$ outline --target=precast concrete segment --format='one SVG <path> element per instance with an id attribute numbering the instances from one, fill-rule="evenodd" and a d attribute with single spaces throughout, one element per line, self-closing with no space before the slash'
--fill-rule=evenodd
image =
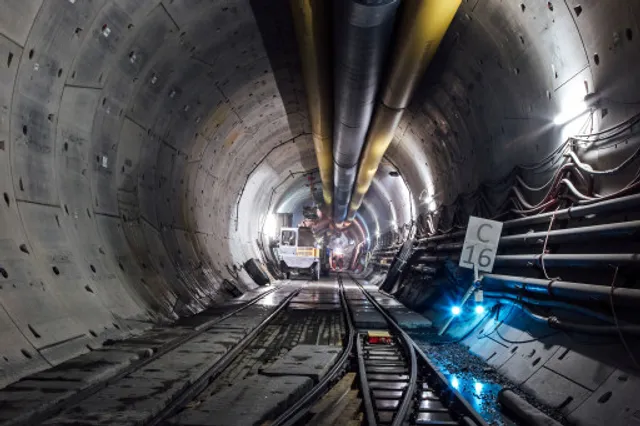
<path id="1" fill-rule="evenodd" d="M 32 418 L 46 418 L 45 413 L 72 408 L 49 422 L 63 421 L 78 422 L 92 421 L 98 424 L 125 424 L 133 418 L 141 420 L 153 415 L 180 390 L 203 374 L 277 307 L 272 301 L 283 302 L 297 287 L 286 285 L 271 292 L 259 292 L 258 300 L 243 309 L 229 305 L 225 314 L 218 310 L 218 321 L 212 318 L 213 312 L 209 312 L 201 321 L 192 321 L 192 327 L 186 326 L 153 330 L 143 335 L 107 346 L 104 350 L 94 352 L 61 365 L 54 369 L 37 374 L 0 392 L 7 398 L 2 411 L 4 424 L 30 424 Z M 119 408 L 128 397 L 141 412 L 129 417 L 127 413 L 112 414 L 109 410 Z M 150 402 L 147 393 L 152 390 L 166 398 Z M 265 303 L 264 299 L 271 296 L 271 301 Z M 204 321 L 208 322 L 208 327 L 203 328 Z"/>
<path id="2" fill-rule="evenodd" d="M 38 373 L 29 376 L 25 379 L 0 391 L 3 401 L 0 405 L 0 424 L 12 424 L 29 423 L 34 418 L 46 418 L 66 405 L 80 401 L 118 377 L 140 368 L 152 358 L 157 357 L 199 334 L 198 332 L 233 314 L 242 309 L 239 305 L 229 304 L 224 306 L 212 308 L 196 316 L 181 321 L 178 326 L 157 327 L 138 335 L 123 340 L 106 342 L 103 347 Z M 267 296 L 278 297 L 270 295 L 277 289 L 260 288 L 242 298 L 242 303 L 246 306 Z M 253 295 L 253 300 L 248 297 Z"/>
<path id="3" fill-rule="evenodd" d="M 107 338 L 119 339 L 147 328 L 150 321 L 173 320 L 252 288 L 242 270 L 233 280 L 226 270 L 255 256 L 258 224 L 267 209 L 270 190 L 294 172 L 316 168 L 303 86 L 286 1 L 232 0 L 213 2 L 138 0 L 60 1 L 48 0 L 3 0 L 0 20 L 0 320 L 0 387 L 97 347 Z M 638 97 L 639 3 L 622 0 L 588 2 L 472 0 L 462 4 L 436 58 L 439 68 L 425 80 L 400 123 L 386 155 L 402 172 L 416 198 L 426 189 L 436 206 L 453 202 L 459 193 L 471 191 L 481 182 L 504 176 L 515 164 L 542 159 L 563 141 L 562 129 L 552 125 L 553 117 L 588 91 L 606 95 L 607 106 L 595 111 L 596 125 L 602 130 L 626 119 Z M 372 223 L 389 224 L 396 207 L 409 200 L 393 193 L 391 198 L 363 204 Z M 257 181 L 244 192 L 240 231 L 233 232 L 232 211 L 248 173 L 271 149 L 281 145 L 259 170 Z M 606 168 L 626 158 L 636 139 L 595 150 L 594 169 Z M 595 192 L 608 193 L 628 177 L 612 177 L 596 184 Z M 618 405 L 596 404 L 604 418 L 614 418 Z M 266 46 L 275 46 L 276 61 L 270 61 Z M 417 198 L 420 213 L 430 207 Z M 263 32 L 256 20 L 271 23 Z M 285 193 L 291 180 L 278 189 Z"/>
<path id="4" fill-rule="evenodd" d="M 272 420 L 283 412 L 286 407 L 281 405 L 280 399 L 285 398 L 290 406 L 306 393 L 295 391 L 291 398 L 284 396 L 278 398 L 270 394 L 275 387 L 277 393 L 289 394 L 285 388 L 279 389 L 280 379 L 286 379 L 297 376 L 310 380 L 311 385 L 318 382 L 331 368 L 342 352 L 342 343 L 345 332 L 342 310 L 315 310 L 311 301 L 307 310 L 287 308 L 279 313 L 233 361 L 226 369 L 201 392 L 193 403 L 189 404 L 169 421 L 177 424 L 197 422 L 193 424 L 217 424 L 219 417 L 231 421 L 227 410 L 239 416 L 244 411 L 254 413 L 248 416 L 251 420 L 253 415 L 268 416 L 264 420 Z M 302 287 L 296 298 L 302 295 L 304 299 L 312 298 L 321 304 L 339 295 L 339 289 L 334 280 L 322 280 L 318 282 L 311 282 Z M 246 387 L 245 383 L 260 383 L 260 389 L 251 390 Z M 259 404 L 254 398 L 256 392 L 262 392 Z M 221 399 L 227 402 L 226 406 L 218 403 Z"/>
<path id="5" fill-rule="evenodd" d="M 170 421 L 170 425 L 207 426 L 226 426 L 235 424 L 252 425 L 260 424 L 286 408 L 312 388 L 314 382 L 311 378 L 303 376 L 287 376 L 269 377 L 261 375 L 256 375 L 228 387 L 217 394 L 215 398 L 207 399 L 195 409 L 185 411 Z"/>
<path id="6" fill-rule="evenodd" d="M 261 370 L 261 374 L 268 376 L 284 376 L 288 375 L 297 376 L 304 376 L 312 378 L 315 382 L 319 381 L 330 369 L 337 359 L 341 351 L 339 347 L 324 345 L 296 345 L 294 348 L 267 367 Z"/>

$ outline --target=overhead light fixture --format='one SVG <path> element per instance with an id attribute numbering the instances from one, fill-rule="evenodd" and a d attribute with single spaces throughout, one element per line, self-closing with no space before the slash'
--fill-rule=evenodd
<path id="1" fill-rule="evenodd" d="M 453 306 L 451 309 L 451 311 L 452 315 L 456 316 L 460 315 L 461 311 L 461 307 L 459 306 Z"/>
<path id="2" fill-rule="evenodd" d="M 485 309 L 483 305 L 476 305 L 475 308 L 475 313 L 479 315 L 483 314 L 485 311 Z"/>

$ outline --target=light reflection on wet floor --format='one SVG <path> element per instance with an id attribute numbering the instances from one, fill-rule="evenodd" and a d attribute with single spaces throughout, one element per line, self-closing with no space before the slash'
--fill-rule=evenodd
<path id="1" fill-rule="evenodd" d="M 459 391 L 466 400 L 489 424 L 502 425 L 506 425 L 502 418 L 497 400 L 498 393 L 502 388 L 500 385 L 492 383 L 486 383 L 456 374 L 448 374 L 444 373 L 453 388 Z"/>
<path id="2" fill-rule="evenodd" d="M 465 399 L 485 420 L 489 425 L 504 426 L 509 426 L 513 424 L 504 418 L 498 402 L 498 393 L 502 389 L 502 385 L 494 383 L 486 378 L 476 377 L 469 372 L 459 371 L 451 371 L 436 359 L 430 356 L 430 359 L 448 380 L 452 387 L 458 391 Z M 429 340 L 418 333 L 413 333 L 409 332 L 414 341 L 428 353 Z"/>

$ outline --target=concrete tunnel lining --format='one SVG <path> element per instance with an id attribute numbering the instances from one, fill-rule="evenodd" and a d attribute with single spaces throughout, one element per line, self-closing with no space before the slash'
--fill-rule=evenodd
<path id="1" fill-rule="evenodd" d="M 270 193 L 291 171 L 308 172 L 316 168 L 298 56 L 286 1 L 228 0 L 216 2 L 106 0 L 80 1 L 4 0 L 0 26 L 0 190 L 5 198 L 0 210 L 0 264 L 7 275 L 0 277 L 0 386 L 99 346 L 102 340 L 148 328 L 153 321 L 173 320 L 230 298 L 222 280 L 232 280 L 241 292 L 257 287 L 244 271 L 232 274 L 233 266 L 260 255 L 257 245 L 261 216 L 270 206 Z M 395 217 L 399 228 L 433 209 L 419 197 L 424 194 L 438 206 L 450 204 L 485 181 L 506 175 L 514 165 L 542 158 L 563 142 L 563 134 L 552 124 L 553 117 L 587 90 L 619 102 L 634 102 L 639 91 L 637 41 L 640 5 L 623 1 L 507 2 L 470 0 L 463 3 L 434 62 L 410 104 L 387 155 L 409 185 L 410 195 L 401 194 L 387 175 L 375 182 L 360 214 L 371 236 Z M 631 104 L 613 103 L 593 116 L 595 130 L 624 120 L 637 109 Z M 629 151 L 622 145 L 597 151 L 593 166 L 617 164 Z M 609 178 L 597 190 L 605 193 L 621 183 Z M 299 183 L 294 179 L 278 190 L 283 193 Z M 537 184 L 548 176 L 529 176 Z"/>

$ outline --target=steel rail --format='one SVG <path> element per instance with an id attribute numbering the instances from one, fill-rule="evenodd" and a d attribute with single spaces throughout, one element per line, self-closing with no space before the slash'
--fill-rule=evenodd
<path id="1" fill-rule="evenodd" d="M 91 384 L 85 388 L 81 388 L 75 393 L 67 398 L 56 402 L 50 406 L 43 406 L 43 408 L 34 412 L 33 411 L 24 416 L 18 416 L 4 425 L 7 426 L 27 426 L 41 423 L 78 404 L 96 393 L 126 376 L 140 369 L 207 331 L 219 323 L 235 315 L 260 301 L 263 298 L 271 294 L 282 287 L 282 284 L 259 295 L 240 307 L 230 312 L 212 320 L 196 328 L 194 332 L 182 337 L 179 337 L 167 344 L 162 346 L 154 353 L 150 356 L 132 363 L 114 375 L 103 380 Z"/>
<path id="2" fill-rule="evenodd" d="M 324 377 L 304 396 L 272 422 L 270 426 L 288 426 L 295 425 L 309 410 L 312 404 L 318 400 L 329 387 L 332 381 L 340 375 L 344 367 L 348 363 L 353 347 L 353 342 L 356 335 L 354 326 L 351 317 L 347 301 L 345 295 L 340 275 L 337 280 L 340 288 L 340 298 L 347 327 L 347 338 L 346 345 L 340 357 L 334 365 Z"/>
<path id="3" fill-rule="evenodd" d="M 429 376 L 437 378 L 438 387 L 445 390 L 440 396 L 441 399 L 448 399 L 450 409 L 460 416 L 459 421 L 464 420 L 467 424 L 479 426 L 490 426 L 472 407 L 457 390 L 450 386 L 446 378 L 429 359 L 419 346 L 408 336 L 400 326 L 387 312 L 387 310 L 376 301 L 353 276 L 349 277 L 360 287 L 364 295 L 385 318 L 390 325 L 399 332 L 403 338 L 410 346 L 413 350 L 409 351 L 415 356 L 419 356 L 431 372 Z M 411 394 L 407 393 L 410 397 L 408 402 L 411 403 L 415 389 Z M 403 422 L 396 423 L 396 419 L 400 416 L 396 416 L 393 425 L 399 425 Z"/>
<path id="4" fill-rule="evenodd" d="M 408 384 L 402 401 L 390 426 L 398 426 L 403 425 L 410 410 L 415 395 L 416 389 L 418 368 L 417 367 L 417 359 L 415 350 L 412 350 L 412 340 L 404 331 L 370 295 L 366 291 L 354 277 L 350 277 L 360 288 L 364 295 L 378 310 L 397 333 L 401 337 L 402 343 L 405 347 L 406 352 L 409 357 L 409 371 L 410 375 Z M 364 374 L 364 370 L 361 370 L 361 374 Z"/>
<path id="5" fill-rule="evenodd" d="M 171 401 L 161 410 L 144 424 L 150 426 L 163 424 L 164 420 L 176 414 L 178 410 L 184 407 L 187 403 L 191 401 L 209 385 L 210 381 L 214 379 L 228 367 L 235 359 L 257 336 L 289 303 L 300 292 L 299 288 L 287 296 L 274 311 L 244 337 L 216 363 Z"/>
<path id="6" fill-rule="evenodd" d="M 358 373 L 362 397 L 365 410 L 365 414 L 367 422 L 367 426 L 377 426 L 377 422 L 373 407 L 370 388 L 366 374 L 366 368 L 363 355 L 362 339 L 358 335 L 357 337 L 358 370 Z"/>

